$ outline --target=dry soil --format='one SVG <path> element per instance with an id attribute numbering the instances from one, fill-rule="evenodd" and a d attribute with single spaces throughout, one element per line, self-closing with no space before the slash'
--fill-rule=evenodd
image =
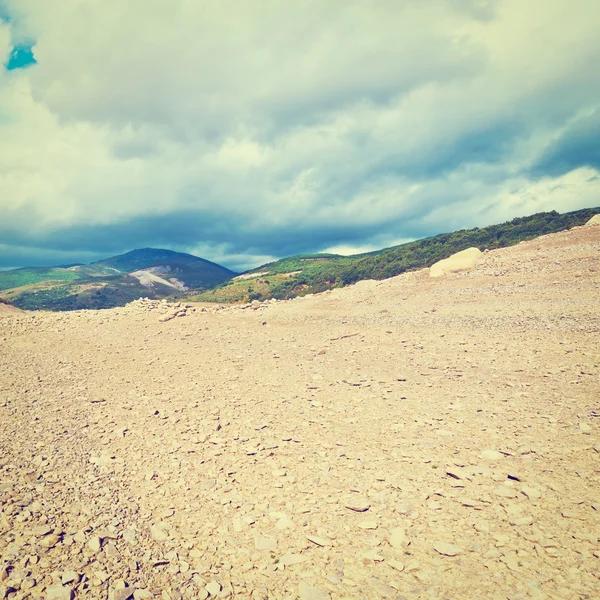
<path id="1" fill-rule="evenodd" d="M 488 252 L 474 269 L 431 280 L 426 270 L 300 299 L 234 308 L 174 305 L 142 300 L 120 309 L 66 313 L 0 313 L 0 598 L 263 598 L 315 600 L 330 598 L 561 599 L 600 598 L 600 450 L 599 361 L 600 225 L 543 237 L 508 249 Z"/>

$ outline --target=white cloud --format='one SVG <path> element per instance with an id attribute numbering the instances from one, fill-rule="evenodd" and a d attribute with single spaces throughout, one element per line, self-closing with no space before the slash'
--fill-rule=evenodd
<path id="1" fill-rule="evenodd" d="M 285 243 L 299 250 L 371 248 L 375 244 L 476 224 L 481 225 L 539 210 L 569 210 L 598 203 L 596 171 L 579 169 L 560 178 L 534 179 L 526 171 L 571 120 L 600 106 L 600 80 L 596 74 L 600 19 L 595 0 L 414 1 L 378 0 L 367 3 L 307 0 L 291 3 L 276 0 L 170 1 L 9 0 L 13 41 L 34 38 L 35 68 L 0 73 L 0 208 L 5 218 L 0 233 L 27 231 L 42 238 L 49 232 L 92 225 L 109 227 L 154 215 L 197 215 L 205 239 L 181 242 L 176 226 L 162 236 L 161 243 L 201 249 L 207 258 L 240 264 L 243 251 L 257 260 L 278 254 Z M 0 58 L 9 54 L 9 26 L 0 23 Z M 122 232 L 124 250 L 135 246 L 137 239 Z"/>

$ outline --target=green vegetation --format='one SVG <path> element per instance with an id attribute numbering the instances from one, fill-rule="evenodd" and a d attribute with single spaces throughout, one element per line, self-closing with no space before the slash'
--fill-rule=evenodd
<path id="1" fill-rule="evenodd" d="M 67 285 L 60 285 L 38 290 L 23 292 L 13 300 L 13 304 L 20 308 L 28 310 L 44 310 L 63 311 L 87 309 L 102 309 L 122 306 L 141 297 L 156 297 L 156 295 L 141 285 L 133 277 L 131 283 L 124 283 L 120 281 L 79 285 L 75 284 Z"/>
<path id="2" fill-rule="evenodd" d="M 509 246 L 546 234 L 553 233 L 585 224 L 593 215 L 600 212 L 600 208 L 581 210 L 563 214 L 553 211 L 516 219 L 502 224 L 447 233 L 371 253 L 346 257 L 331 255 L 303 255 L 287 258 L 262 266 L 250 272 L 267 272 L 260 280 L 234 280 L 216 289 L 193 296 L 191 300 L 215 302 L 230 302 L 272 298 L 285 299 L 310 293 L 316 293 L 354 283 L 364 279 L 385 279 L 407 271 L 425 268 L 460 251 L 473 246 L 483 249 L 494 249 Z M 253 286 L 252 298 L 247 290 L 250 281 Z"/>
<path id="3" fill-rule="evenodd" d="M 46 281 L 73 281 L 81 278 L 81 275 L 76 272 L 62 268 L 51 267 L 49 268 L 33 268 L 17 269 L 8 271 L 0 272 L 0 290 L 5 290 Z"/>
<path id="4" fill-rule="evenodd" d="M 195 301 L 230 303 L 274 298 L 285 299 L 347 285 L 365 279 L 384 279 L 407 271 L 424 268 L 471 246 L 484 250 L 505 247 L 546 234 L 585 224 L 600 208 L 595 208 L 560 214 L 555 211 L 514 219 L 503 224 L 442 234 L 379 251 L 351 256 L 328 254 L 310 254 L 288 257 L 262 266 L 246 273 L 255 277 L 231 279 L 233 272 L 209 261 L 190 255 L 164 250 L 148 249 L 138 250 L 89 265 L 80 265 L 69 268 L 32 268 L 0 272 L 0 295 L 18 307 L 33 310 L 66 310 L 110 308 L 123 305 L 140 297 L 159 298 L 184 298 Z M 174 288 L 156 281 L 152 286 L 143 286 L 138 279 L 127 273 L 141 269 L 150 269 L 152 273 L 166 280 L 176 278 L 191 289 L 187 292 L 175 292 Z"/>
<path id="5" fill-rule="evenodd" d="M 13 270 L 0 273 L 0 289 L 4 297 L 10 300 L 18 307 L 31 310 L 57 310 L 100 309 L 121 306 L 140 297 L 162 298 L 182 295 L 169 284 L 169 278 L 175 278 L 189 288 L 206 289 L 231 278 L 235 273 L 219 265 L 191 255 L 165 250 L 147 248 L 131 252 L 89 265 L 75 265 L 71 268 L 29 268 Z M 128 273 L 146 268 L 162 280 L 154 278 L 151 285 L 145 286 L 135 277 Z"/>

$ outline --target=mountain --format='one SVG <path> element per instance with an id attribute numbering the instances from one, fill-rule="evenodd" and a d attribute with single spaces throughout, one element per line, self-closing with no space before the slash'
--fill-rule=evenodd
<path id="1" fill-rule="evenodd" d="M 193 255 L 162 249 L 145 248 L 135 250 L 73 269 L 78 272 L 92 276 L 99 274 L 103 275 L 133 273 L 141 271 L 149 271 L 167 280 L 175 278 L 187 288 L 197 288 L 210 286 L 233 277 L 236 273 L 220 265 Z"/>
<path id="2" fill-rule="evenodd" d="M 28 309 L 67 310 L 107 308 L 123 305 L 140 297 L 160 298 L 181 296 L 191 289 L 198 291 L 208 289 L 236 275 L 236 273 L 213 262 L 188 254 L 162 249 L 144 248 L 85 265 L 78 264 L 70 266 L 21 268 L 0 273 L 0 294 L 18 307 Z"/>

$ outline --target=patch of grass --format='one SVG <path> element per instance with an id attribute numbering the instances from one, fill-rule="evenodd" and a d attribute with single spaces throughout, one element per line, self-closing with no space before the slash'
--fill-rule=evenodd
<path id="1" fill-rule="evenodd" d="M 19 269 L 8 271 L 0 272 L 0 290 L 4 290 L 47 281 L 71 281 L 79 279 L 82 277 L 79 273 L 61 268 L 30 268 L 26 269 Z"/>

